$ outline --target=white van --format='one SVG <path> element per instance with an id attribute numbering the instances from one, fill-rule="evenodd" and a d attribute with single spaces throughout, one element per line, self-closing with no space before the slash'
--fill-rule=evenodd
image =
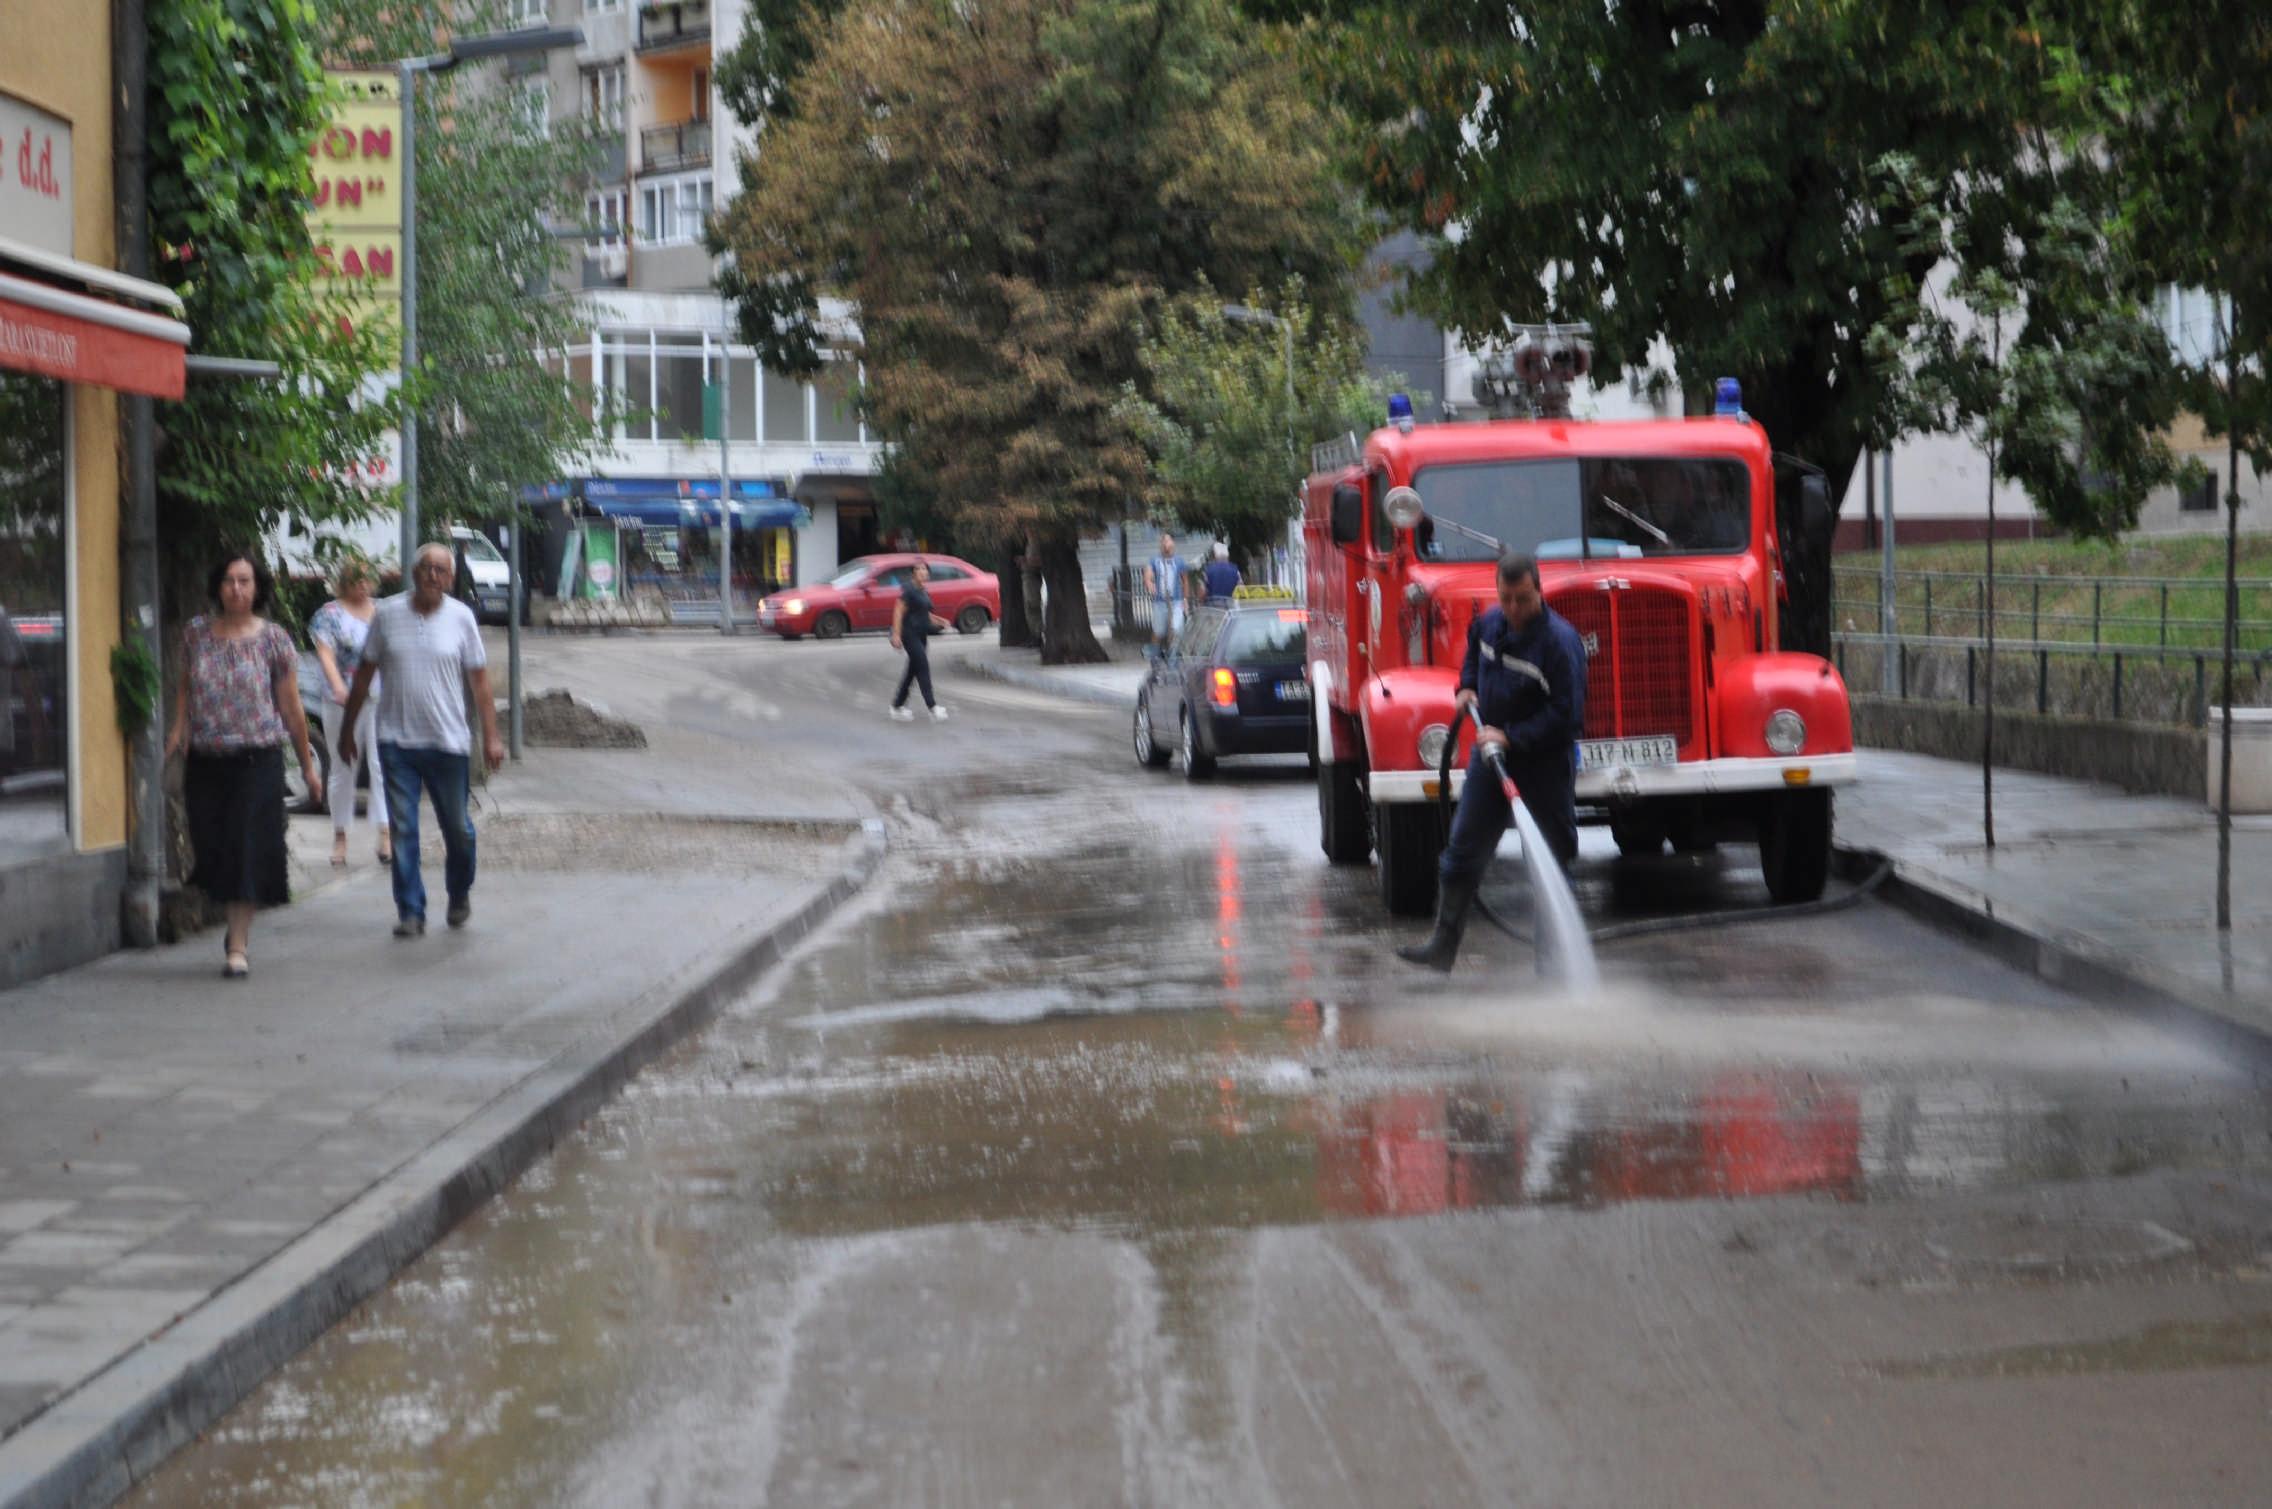
<path id="1" fill-rule="evenodd" d="M 462 554 L 470 584 L 462 583 L 455 589 L 463 595 L 469 588 L 477 609 L 477 615 L 483 622 L 507 622 L 510 594 L 510 569 L 506 558 L 488 538 L 469 528 L 454 525 L 450 531 L 452 548 Z"/>

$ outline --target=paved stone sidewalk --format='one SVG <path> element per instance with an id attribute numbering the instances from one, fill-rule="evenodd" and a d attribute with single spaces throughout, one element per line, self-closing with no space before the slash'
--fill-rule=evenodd
<path id="1" fill-rule="evenodd" d="M 1976 765 L 1905 753 L 1865 750 L 1858 784 L 1838 795 L 1840 841 L 1879 850 L 2007 922 L 2100 958 L 2147 983 L 2261 1029 L 2272 1030 L 2272 817 L 2237 817 L 2233 835 L 2233 930 L 2220 937 L 2214 926 L 2216 834 L 2214 813 L 2200 803 L 2172 797 L 2137 795 L 2087 782 L 2006 770 L 1996 772 L 1997 847 L 1991 852 L 1982 842 L 1981 774 Z"/>
<path id="2" fill-rule="evenodd" d="M 396 941 L 386 875 L 371 859 L 368 827 L 357 826 L 350 869 L 329 869 L 327 818 L 293 818 L 296 878 L 315 881 L 295 905 L 262 915 L 253 932 L 251 981 L 222 980 L 218 932 L 146 953 L 126 953 L 0 994 L 0 1503 L 8 1503 L 132 1401 L 200 1387 L 185 1337 L 238 1332 L 338 1277 L 306 1254 L 343 1227 L 333 1253 L 376 1235 L 399 1244 L 387 1212 L 476 1201 L 503 1163 L 464 1173 L 651 1038 L 673 1013 L 749 961 L 779 923 L 809 924 L 876 840 L 859 826 L 860 803 L 836 783 L 702 760 L 668 734 L 647 752 L 532 750 L 477 799 L 480 865 L 472 926 L 459 933 L 440 924 L 440 846 L 426 821 L 434 927 L 423 940 Z"/>

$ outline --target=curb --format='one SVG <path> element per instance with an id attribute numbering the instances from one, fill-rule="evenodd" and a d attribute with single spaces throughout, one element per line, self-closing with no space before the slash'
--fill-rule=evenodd
<path id="1" fill-rule="evenodd" d="M 1907 861 L 1894 860 L 1874 849 L 1837 844 L 1833 868 L 1842 880 L 1858 882 L 1885 864 L 1891 870 L 1877 892 L 1880 898 L 1929 926 L 1955 936 L 2016 969 L 2102 1005 L 2111 1006 L 2198 1039 L 2239 1060 L 2272 1069 L 2272 1028 L 2247 1022 L 2184 984 L 2150 978 L 2126 966 L 2113 952 L 2087 938 L 2062 933 L 1987 896 Z"/>
<path id="2" fill-rule="evenodd" d="M 783 922 L 710 962 L 650 1019 L 613 1040 L 571 1046 L 315 1227 L 0 1442 L 0 1503 L 16 1509 L 108 1504 L 119 1497 L 505 1186 L 645 1066 L 716 1014 L 857 893 L 879 867 L 887 847 L 882 823 L 870 817 L 844 846 L 849 862 L 829 885 Z"/>
<path id="3" fill-rule="evenodd" d="M 991 660 L 963 659 L 955 662 L 966 674 L 1087 704 L 1122 709 L 1134 707 L 1128 695 L 1077 683 L 1069 683 L 1041 669 L 1002 664 Z"/>

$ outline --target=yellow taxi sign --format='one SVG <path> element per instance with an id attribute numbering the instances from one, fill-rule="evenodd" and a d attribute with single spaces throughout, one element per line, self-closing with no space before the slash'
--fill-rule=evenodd
<path id="1" fill-rule="evenodd" d="M 1275 602 L 1292 602 L 1297 600 L 1297 595 L 1292 587 L 1272 585 L 1242 585 L 1234 589 L 1233 600 L 1244 602 L 1262 601 Z"/>

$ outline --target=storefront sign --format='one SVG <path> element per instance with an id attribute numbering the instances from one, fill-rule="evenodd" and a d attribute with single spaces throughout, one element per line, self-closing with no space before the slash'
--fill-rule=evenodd
<path id="1" fill-rule="evenodd" d="M 858 472 L 867 470 L 856 453 L 815 450 L 811 455 L 810 469 L 817 472 Z"/>
<path id="2" fill-rule="evenodd" d="M 0 367 L 156 397 L 179 399 L 185 390 L 182 346 L 157 336 L 106 326 L 93 320 L 0 299 Z"/>
<path id="3" fill-rule="evenodd" d="M 39 250 L 66 257 L 74 256 L 72 129 L 67 122 L 11 96 L 0 94 L 0 234 Z"/>
<path id="4" fill-rule="evenodd" d="M 321 274 L 331 289 L 354 297 L 347 320 L 395 319 L 401 292 L 401 207 L 399 141 L 401 107 L 397 75 L 384 71 L 335 71 L 327 75 L 336 93 L 330 122 L 310 146 L 311 186 L 307 218 Z"/>

